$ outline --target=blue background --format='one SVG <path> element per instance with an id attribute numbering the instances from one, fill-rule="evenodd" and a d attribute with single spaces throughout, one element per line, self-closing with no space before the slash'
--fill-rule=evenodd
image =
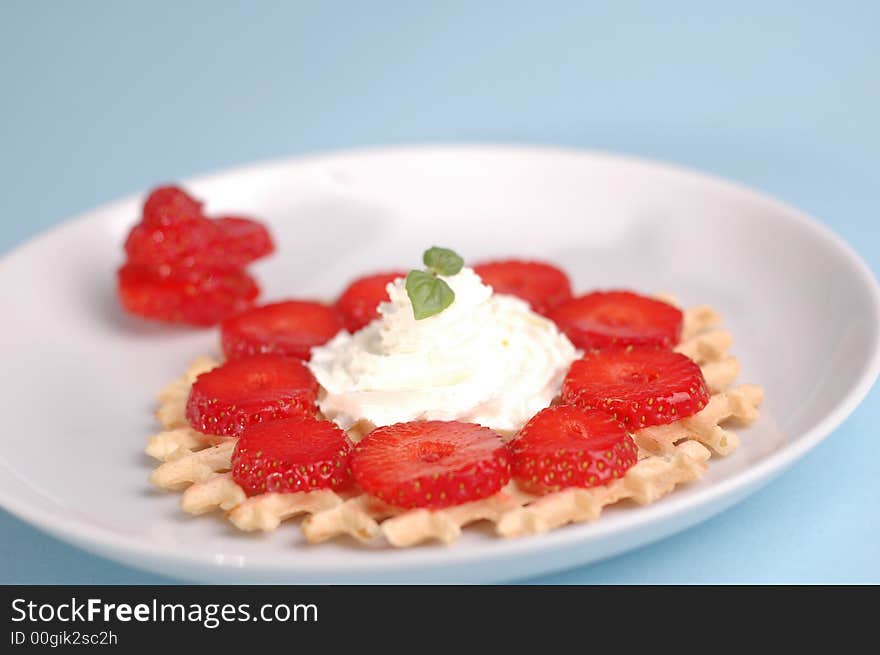
<path id="1" fill-rule="evenodd" d="M 254 160 L 352 146 L 433 141 L 539 142 L 633 153 L 696 167 L 749 184 L 816 215 L 855 246 L 876 273 L 880 268 L 877 183 L 880 172 L 880 3 L 872 2 L 480 2 L 49 2 L 0 0 L 0 250 L 5 251 L 70 215 L 160 182 Z M 734 509 L 683 534 L 606 562 L 537 580 L 562 583 L 713 582 L 880 582 L 880 444 L 880 395 L 875 389 L 845 425 L 786 474 Z M 0 583 L 147 583 L 167 580 L 105 561 L 63 544 L 0 512 Z"/>

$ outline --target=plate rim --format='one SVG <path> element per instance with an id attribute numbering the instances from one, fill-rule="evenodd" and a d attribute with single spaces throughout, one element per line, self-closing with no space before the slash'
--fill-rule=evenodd
<path id="1" fill-rule="evenodd" d="M 760 461 L 692 495 L 683 497 L 670 496 L 664 504 L 652 506 L 646 517 L 634 507 L 633 516 L 608 527 L 599 522 L 521 539 L 489 541 L 464 549 L 423 548 L 396 550 L 391 567 L 400 573 L 426 566 L 442 568 L 470 564 L 490 556 L 507 557 L 567 548 L 579 542 L 611 537 L 642 527 L 653 526 L 735 494 L 736 490 L 747 490 L 746 495 L 785 470 L 834 432 L 865 398 L 880 374 L 880 339 L 875 335 L 871 352 L 849 392 L 820 421 Z M 813 233 L 852 266 L 871 297 L 871 322 L 880 328 L 880 285 L 862 256 L 830 228 L 799 209 L 741 183 L 681 165 L 648 158 L 597 150 L 543 144 L 475 142 L 452 143 L 444 142 L 336 149 L 250 162 L 207 172 L 182 180 L 185 185 L 210 184 L 219 179 L 247 173 L 257 175 L 270 169 L 313 165 L 372 157 L 457 155 L 558 156 L 605 161 L 688 177 L 699 184 L 708 184 L 769 208 L 779 218 Z M 66 542 L 135 567 L 158 569 L 137 563 L 137 557 L 147 561 L 159 559 L 172 562 L 174 566 L 187 565 L 217 569 L 232 567 L 268 572 L 277 571 L 356 575 L 375 571 L 382 555 L 353 558 L 340 565 L 309 561 L 295 567 L 290 560 L 298 551 L 294 547 L 286 558 L 267 551 L 267 556 L 239 555 L 222 558 L 236 561 L 218 561 L 218 552 L 173 551 L 170 547 L 152 546 L 99 525 L 81 521 L 27 501 L 27 492 L 46 498 L 1 458 L 0 468 L 21 485 L 26 494 L 7 489 L 7 482 L 0 483 L 0 506 L 27 523 Z M 0 275 L 10 260 L 19 257 L 77 223 L 93 219 L 96 213 L 111 213 L 117 207 L 138 201 L 143 191 L 82 211 L 4 252 L 0 258 Z M 372 551 L 387 555 L 387 549 Z M 122 550 L 125 556 L 113 553 Z"/>

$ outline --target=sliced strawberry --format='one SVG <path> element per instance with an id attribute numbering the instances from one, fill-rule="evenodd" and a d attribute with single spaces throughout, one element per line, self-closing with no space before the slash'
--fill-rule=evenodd
<path id="1" fill-rule="evenodd" d="M 249 219 L 234 217 L 224 217 L 216 220 L 201 218 L 158 225 L 142 223 L 133 227 L 126 240 L 125 249 L 129 262 L 145 267 L 155 268 L 235 270 L 243 268 L 254 261 L 271 253 L 275 247 L 266 226 Z"/>
<path id="2" fill-rule="evenodd" d="M 172 185 L 155 188 L 151 192 L 144 203 L 143 212 L 143 223 L 150 226 L 166 226 L 195 219 L 204 218 L 202 211 L 202 203 L 193 198 L 182 189 Z"/>
<path id="3" fill-rule="evenodd" d="M 292 417 L 313 416 L 316 410 L 317 384 L 310 372 L 299 360 L 273 355 L 256 355 L 226 363 L 198 376 L 191 389 L 186 408 L 186 416 L 192 428 L 204 434 L 238 436 L 247 428 L 256 424 Z"/>
<path id="4" fill-rule="evenodd" d="M 145 267 L 206 268 L 221 270 L 240 269 L 255 260 L 271 253 L 274 247 L 271 237 L 265 226 L 251 219 L 233 216 L 209 219 L 202 213 L 202 204 L 177 186 L 166 186 L 155 189 L 148 197 L 144 205 L 142 221 L 131 230 L 124 246 L 129 262 Z"/>
<path id="5" fill-rule="evenodd" d="M 334 308 L 317 302 L 291 300 L 257 307 L 226 320 L 221 326 L 221 341 L 226 358 L 233 359 L 259 353 L 271 353 L 309 360 L 311 347 L 327 342 L 345 327 Z"/>
<path id="6" fill-rule="evenodd" d="M 469 423 L 436 421 L 418 421 L 377 428 L 358 443 L 353 454 L 351 467 L 356 482 L 368 493 L 390 504 L 403 508 L 422 507 L 436 509 L 485 498 L 498 492 L 510 479 L 510 463 L 509 450 L 498 435 L 488 428 Z"/>
<path id="7" fill-rule="evenodd" d="M 572 296 L 570 280 L 565 272 L 548 263 L 533 261 L 506 260 L 485 263 L 477 265 L 473 268 L 486 284 L 490 285 L 496 293 L 514 295 L 529 302 L 535 312 L 544 314 Z"/>
<path id="8" fill-rule="evenodd" d="M 686 356 L 668 350 L 641 348 L 594 351 L 573 363 L 563 382 L 562 389 L 562 402 L 586 409 L 598 409 L 606 411 L 622 422 L 628 430 L 670 423 L 689 416 L 701 410 L 708 403 L 708 391 L 700 368 Z"/>
<path id="9" fill-rule="evenodd" d="M 200 326 L 213 325 L 228 317 L 250 308 L 259 293 L 259 288 L 253 278 L 246 273 L 234 271 L 188 271 L 178 274 L 169 269 L 163 273 L 131 264 L 127 264 L 118 270 L 118 295 L 123 306 L 128 312 L 147 318 L 168 322 Z"/>
<path id="10" fill-rule="evenodd" d="M 210 220 L 202 217 L 188 219 L 167 223 L 141 223 L 134 226 L 127 237 L 124 247 L 129 262 L 143 267 L 165 268 L 172 267 L 180 269 L 187 268 L 237 268 L 221 262 L 221 266 L 215 266 L 219 258 L 212 254 L 218 235 L 218 230 Z"/>
<path id="11" fill-rule="evenodd" d="M 274 242 L 266 226 L 259 222 L 248 218 L 233 216 L 226 216 L 212 220 L 219 233 L 219 243 L 215 245 L 214 250 L 216 254 L 225 258 L 228 264 L 241 267 L 270 254 L 274 251 Z"/>
<path id="12" fill-rule="evenodd" d="M 513 455 L 512 468 L 513 476 L 524 488 L 535 493 L 547 493 L 568 487 L 595 487 L 621 477 L 637 460 L 637 448 L 621 423 L 607 413 L 595 410 L 583 410 L 567 404 L 543 409 L 531 419 L 510 444 Z"/>
<path id="13" fill-rule="evenodd" d="M 388 301 L 389 297 L 386 289 L 387 285 L 398 278 L 406 276 L 406 272 L 396 271 L 397 272 L 379 273 L 359 278 L 351 283 L 345 290 L 336 302 L 336 307 L 340 314 L 347 330 L 352 333 L 359 330 L 378 317 L 378 305 L 382 302 Z"/>
<path id="14" fill-rule="evenodd" d="M 176 186 L 163 186 L 152 191 L 144 204 L 142 221 L 131 229 L 124 244 L 128 262 L 118 271 L 118 292 L 124 308 L 134 314 L 163 321 L 199 325 L 211 325 L 251 307 L 260 291 L 255 282 L 243 268 L 255 259 L 271 252 L 273 247 L 270 235 L 262 225 L 248 219 L 233 217 L 210 220 L 203 214 L 201 203 Z"/>
<path id="15" fill-rule="evenodd" d="M 671 348 L 679 341 L 683 319 L 682 312 L 670 304 L 627 291 L 610 291 L 606 292 L 595 292 L 572 299 L 555 308 L 549 316 L 569 338 L 575 346 L 586 350 L 612 347 L 641 346 L 647 345 Z"/>
<path id="16" fill-rule="evenodd" d="M 232 458 L 232 475 L 235 482 L 250 496 L 270 492 L 289 493 L 329 488 L 338 489 L 348 485 L 351 476 L 350 459 L 352 446 L 347 434 L 332 422 L 311 418 L 298 417 L 278 420 L 248 428 L 238 440 Z"/>

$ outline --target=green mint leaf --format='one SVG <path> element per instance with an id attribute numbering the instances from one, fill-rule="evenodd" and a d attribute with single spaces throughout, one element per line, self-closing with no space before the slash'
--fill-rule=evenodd
<path id="1" fill-rule="evenodd" d="M 407 276 L 405 287 L 412 304 L 414 319 L 421 320 L 439 314 L 454 301 L 455 296 L 453 291 L 446 282 L 438 278 L 433 274 L 418 270 L 411 270 Z"/>
<path id="2" fill-rule="evenodd" d="M 451 276 L 460 272 L 464 263 L 462 258 L 452 250 L 435 246 L 428 249 L 423 256 L 423 262 L 429 269 L 440 275 Z"/>

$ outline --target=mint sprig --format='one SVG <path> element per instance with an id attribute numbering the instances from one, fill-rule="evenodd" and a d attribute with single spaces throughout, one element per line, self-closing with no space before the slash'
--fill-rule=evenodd
<path id="1" fill-rule="evenodd" d="M 411 270 L 406 278 L 406 291 L 412 303 L 414 319 L 421 320 L 439 314 L 454 301 L 455 296 L 453 291 L 446 282 L 427 272 L 418 270 Z"/>
<path id="2" fill-rule="evenodd" d="M 426 250 L 423 256 L 423 262 L 429 269 L 437 274 L 447 276 L 454 275 L 460 272 L 464 263 L 462 258 L 452 250 L 445 248 L 434 246 Z"/>
<path id="3" fill-rule="evenodd" d="M 410 271 L 406 278 L 405 287 L 413 308 L 413 315 L 416 320 L 421 320 L 438 314 L 451 305 L 455 298 L 454 292 L 445 281 L 441 279 L 439 275 L 450 276 L 460 272 L 464 263 L 462 258 L 452 250 L 435 246 L 428 249 L 423 255 L 423 261 L 428 271 L 415 269 Z"/>

